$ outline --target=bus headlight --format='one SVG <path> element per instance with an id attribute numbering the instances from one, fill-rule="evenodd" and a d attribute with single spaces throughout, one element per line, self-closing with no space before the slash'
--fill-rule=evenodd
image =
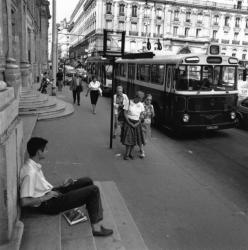
<path id="1" fill-rule="evenodd" d="M 231 112 L 230 114 L 230 118 L 233 120 L 236 119 L 236 113 L 235 112 Z"/>
<path id="2" fill-rule="evenodd" d="M 188 114 L 184 114 L 183 117 L 183 119 L 182 119 L 184 123 L 185 123 L 189 122 L 190 116 Z"/>

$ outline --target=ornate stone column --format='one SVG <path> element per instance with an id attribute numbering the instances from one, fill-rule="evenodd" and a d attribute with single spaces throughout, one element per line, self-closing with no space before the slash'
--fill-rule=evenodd
<path id="1" fill-rule="evenodd" d="M 3 25 L 3 12 L 2 14 L 3 8 L 3 3 L 2 1 L 4 0 L 0 0 L 0 80 L 3 80 L 4 77 L 3 74 L 5 70 L 5 62 L 4 49 L 3 51 L 4 45 L 4 36 L 3 32 L 4 34 Z"/>
<path id="2" fill-rule="evenodd" d="M 16 98 L 19 98 L 19 90 L 21 83 L 20 69 L 16 63 L 16 61 L 13 57 L 13 52 L 12 33 L 12 26 L 11 22 L 12 18 L 11 13 L 11 0 L 6 0 L 7 7 L 6 5 L 7 13 L 7 19 L 8 47 L 7 58 L 6 62 L 5 79 L 8 85 L 8 86 L 12 86 L 14 87 L 15 95 Z"/>
<path id="3" fill-rule="evenodd" d="M 28 52 L 27 47 L 27 28 L 26 21 L 27 11 L 27 7 L 23 0 L 19 0 L 19 21 L 20 19 L 19 27 L 20 45 L 21 49 L 20 60 L 21 80 L 21 85 L 22 87 L 26 87 L 30 85 L 29 81 L 30 77 L 30 65 L 28 61 L 28 57 L 27 52 Z"/>

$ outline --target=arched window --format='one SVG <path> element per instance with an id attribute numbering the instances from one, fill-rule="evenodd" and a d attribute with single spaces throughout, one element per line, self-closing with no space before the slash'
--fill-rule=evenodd
<path id="1" fill-rule="evenodd" d="M 125 5 L 124 4 L 120 4 L 119 7 L 119 14 L 120 16 L 124 16 L 125 15 L 124 10 L 125 12 Z"/>

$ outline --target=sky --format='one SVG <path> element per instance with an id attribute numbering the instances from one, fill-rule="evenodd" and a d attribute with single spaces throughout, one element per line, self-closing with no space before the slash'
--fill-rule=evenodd
<path id="1" fill-rule="evenodd" d="M 77 4 L 80 1 L 78 0 L 56 0 L 57 9 L 57 13 L 56 22 L 58 23 L 65 18 L 66 18 L 68 22 L 70 19 L 70 17 Z M 50 11 L 52 15 L 52 0 L 48 0 L 50 1 Z"/>

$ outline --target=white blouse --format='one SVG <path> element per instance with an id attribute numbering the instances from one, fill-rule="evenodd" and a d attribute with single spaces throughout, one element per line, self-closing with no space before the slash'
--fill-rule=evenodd
<path id="1" fill-rule="evenodd" d="M 140 102 L 136 103 L 134 103 L 131 99 L 130 102 L 125 103 L 124 106 L 124 110 L 125 110 L 129 111 L 127 113 L 128 118 L 134 120 L 138 121 L 142 112 L 144 112 L 144 107 L 143 103 Z"/>
<path id="2" fill-rule="evenodd" d="M 91 81 L 88 86 L 90 90 L 99 90 L 100 86 L 101 85 L 99 81 L 94 82 L 92 81 Z"/>

